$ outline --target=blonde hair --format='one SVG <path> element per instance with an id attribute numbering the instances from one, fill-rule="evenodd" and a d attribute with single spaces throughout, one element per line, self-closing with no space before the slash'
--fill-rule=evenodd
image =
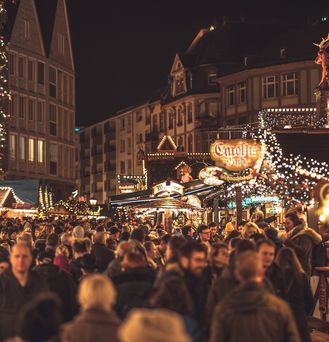
<path id="1" fill-rule="evenodd" d="M 105 311 L 111 311 L 114 304 L 116 300 L 117 294 L 116 290 L 112 282 L 109 278 L 104 275 L 98 274 L 94 274 L 84 278 L 81 283 L 79 287 L 78 294 L 78 300 L 81 305 L 83 310 L 94 309 L 102 309 Z"/>
<path id="2" fill-rule="evenodd" d="M 256 223 L 252 222 L 248 221 L 250 222 L 247 222 L 244 226 L 242 230 L 242 235 L 245 239 L 246 238 L 248 237 L 246 233 L 248 232 L 249 228 L 255 228 L 257 233 L 263 234 L 262 233 L 262 231 L 261 231 Z"/>
<path id="3" fill-rule="evenodd" d="M 56 248 L 55 255 L 55 256 L 62 255 L 66 255 L 64 256 L 69 257 L 69 252 L 68 248 L 64 245 L 60 245 Z"/>

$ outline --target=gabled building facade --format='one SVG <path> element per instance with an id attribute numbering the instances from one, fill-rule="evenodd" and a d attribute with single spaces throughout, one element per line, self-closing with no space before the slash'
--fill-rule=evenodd
<path id="1" fill-rule="evenodd" d="M 285 107 L 298 109 L 315 107 L 314 90 L 320 78 L 321 68 L 313 62 L 317 51 L 312 43 L 327 34 L 328 26 L 326 22 L 315 25 L 295 24 L 290 22 L 284 24 L 238 21 L 240 22 L 226 22 L 219 26 L 201 30 L 184 53 L 177 53 L 168 74 L 168 84 L 145 102 L 113 114 L 110 118 L 96 125 L 103 125 L 107 122 L 116 128 L 111 134 L 113 151 L 109 155 L 110 164 L 104 163 L 102 173 L 109 164 L 117 176 L 141 176 L 145 173 L 141 156 L 156 152 L 156 148 L 163 136 L 171 136 L 177 146 L 177 150 L 189 153 L 207 153 L 211 142 L 216 138 L 216 129 L 243 125 L 257 121 L 259 111 L 266 108 Z M 81 173 L 83 164 L 80 160 L 80 192 L 88 196 L 97 198 L 102 202 L 106 202 L 109 196 L 120 192 L 115 178 L 110 177 L 98 183 L 97 192 L 89 190 L 94 186 L 92 177 L 86 180 L 88 184 L 81 184 Z M 85 134 L 91 128 L 86 128 L 79 135 Z M 105 155 L 104 147 L 99 150 Z M 81 154 L 84 148 L 80 143 Z"/>
<path id="2" fill-rule="evenodd" d="M 75 114 L 75 74 L 70 34 L 66 4 L 64 0 L 49 1 L 31 0 L 19 0 L 15 7 L 10 9 L 10 15 L 7 30 L 9 53 L 9 86 L 12 98 L 9 111 L 10 115 L 8 132 L 9 148 L 8 168 L 4 179 L 40 179 L 41 183 L 46 184 L 54 191 L 58 198 L 63 197 L 75 188 L 75 144 L 74 140 Z"/>

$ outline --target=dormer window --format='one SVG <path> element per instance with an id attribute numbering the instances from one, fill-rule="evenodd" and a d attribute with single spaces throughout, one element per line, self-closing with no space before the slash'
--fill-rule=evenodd
<path id="1" fill-rule="evenodd" d="M 280 57 L 281 59 L 286 58 L 286 49 L 285 48 L 281 48 L 280 51 Z"/>
<path id="2" fill-rule="evenodd" d="M 244 63 L 243 61 L 244 66 L 248 66 L 248 57 L 246 56 L 244 56 Z"/>
<path id="3" fill-rule="evenodd" d="M 208 85 L 215 85 L 218 83 L 216 82 L 217 76 L 217 72 L 215 71 L 210 71 L 208 74 Z"/>
<path id="4" fill-rule="evenodd" d="M 183 74 L 180 74 L 175 76 L 175 96 L 185 92 L 185 78 Z"/>

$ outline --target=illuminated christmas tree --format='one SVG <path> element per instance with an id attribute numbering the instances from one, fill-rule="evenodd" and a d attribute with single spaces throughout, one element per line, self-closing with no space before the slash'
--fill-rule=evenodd
<path id="1" fill-rule="evenodd" d="M 5 25 L 7 21 L 7 12 L 5 6 L 6 1 L 2 0 L 0 3 L 0 179 L 4 178 L 6 167 L 6 159 L 8 155 L 7 130 L 7 120 L 9 116 L 8 111 L 9 106 L 10 96 L 8 81 L 8 49 L 6 40 L 4 36 L 4 31 Z M 14 1 L 11 2 L 15 3 Z"/>

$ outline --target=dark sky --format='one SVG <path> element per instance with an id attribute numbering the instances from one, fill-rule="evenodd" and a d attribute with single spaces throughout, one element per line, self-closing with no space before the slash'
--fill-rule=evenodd
<path id="1" fill-rule="evenodd" d="M 328 11 L 328 4 L 321 8 L 322 1 L 317 1 L 317 7 L 310 0 L 307 5 L 303 2 L 290 0 L 283 2 L 263 0 L 264 1 L 246 0 L 241 1 L 233 0 L 205 0 L 201 1 L 187 0 L 134 0 L 124 1 L 94 0 L 90 1 L 82 0 L 68 0 L 68 6 L 76 73 L 76 125 L 89 125 L 113 115 L 116 111 L 135 104 L 148 97 L 150 93 L 162 86 L 166 85 L 168 74 L 176 52 L 184 51 L 201 28 L 210 26 L 215 19 L 220 22 L 223 16 L 251 15 L 255 17 L 278 15 L 304 16 L 308 14 L 319 15 Z"/>

